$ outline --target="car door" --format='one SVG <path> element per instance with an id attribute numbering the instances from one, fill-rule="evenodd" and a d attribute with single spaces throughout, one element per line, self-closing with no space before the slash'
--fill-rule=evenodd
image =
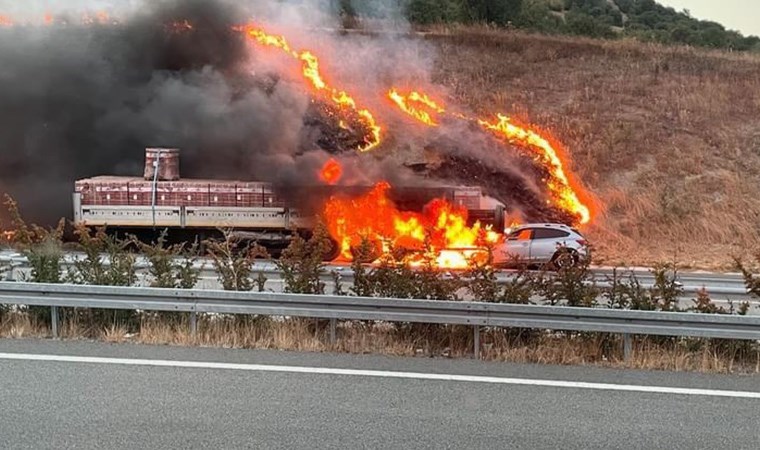
<path id="1" fill-rule="evenodd" d="M 520 229 L 522 230 L 517 230 L 508 236 L 504 248 L 505 255 L 500 255 L 506 257 L 508 262 L 519 262 L 524 263 L 530 261 L 530 250 L 533 231 L 532 229 Z"/>
<path id="2" fill-rule="evenodd" d="M 530 257 L 532 263 L 545 263 L 550 262 L 557 251 L 564 243 L 569 234 L 563 230 L 546 228 L 539 228 L 534 230 L 531 242 Z"/>

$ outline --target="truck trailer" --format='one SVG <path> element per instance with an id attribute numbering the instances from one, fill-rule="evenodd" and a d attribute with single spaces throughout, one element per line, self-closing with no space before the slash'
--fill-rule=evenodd
<path id="1" fill-rule="evenodd" d="M 323 206 L 332 195 L 357 196 L 369 191 L 372 187 L 354 186 L 276 186 L 271 183 L 255 181 L 195 179 L 180 179 L 179 150 L 172 148 L 147 148 L 145 154 L 145 169 L 142 177 L 97 176 L 76 181 L 73 195 L 74 223 L 92 227 L 105 226 L 111 232 L 134 234 L 140 238 L 154 236 L 166 229 L 173 240 L 191 240 L 217 236 L 221 229 L 232 229 L 239 239 L 255 241 L 270 249 L 283 248 L 297 232 L 308 237 Z M 467 209 L 472 222 L 477 220 L 501 231 L 504 227 L 504 205 L 487 196 L 477 187 L 436 186 L 392 188 L 389 198 L 402 210 L 419 211 L 432 199 L 441 198 Z M 326 259 L 337 257 L 338 246 L 334 250 Z"/>

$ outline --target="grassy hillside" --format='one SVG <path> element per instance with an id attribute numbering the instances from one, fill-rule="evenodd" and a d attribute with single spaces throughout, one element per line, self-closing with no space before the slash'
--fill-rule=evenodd
<path id="1" fill-rule="evenodd" d="M 745 255 L 760 246 L 760 56 L 645 44 L 629 40 L 607 41 L 565 37 L 552 37 L 471 28 L 427 37 L 441 49 L 434 81 L 449 87 L 459 101 L 482 113 L 505 111 L 547 128 L 569 147 L 576 173 L 598 197 L 605 210 L 588 232 L 597 246 L 597 254 L 605 261 L 644 264 L 676 257 L 687 266 L 709 268 L 730 268 L 733 255 Z"/>
<path id="2" fill-rule="evenodd" d="M 432 24 L 485 24 L 553 34 L 562 34 L 611 39 L 632 38 L 646 42 L 685 44 L 700 47 L 760 52 L 760 38 L 753 36 L 744 36 L 713 21 L 696 19 L 687 11 L 678 11 L 673 8 L 664 6 L 654 0 L 395 0 L 391 2 L 379 2 L 372 0 L 330 0 L 332 7 L 344 16 L 349 24 L 357 18 L 383 19 L 397 18 L 400 12 L 413 24 L 424 26 Z"/>

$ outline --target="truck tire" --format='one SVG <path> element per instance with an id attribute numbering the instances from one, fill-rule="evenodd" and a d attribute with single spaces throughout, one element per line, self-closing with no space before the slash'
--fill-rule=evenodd
<path id="1" fill-rule="evenodd" d="M 338 242 L 331 238 L 329 240 L 329 246 L 323 254 L 323 261 L 330 262 L 336 259 L 340 254 L 340 246 Z"/>

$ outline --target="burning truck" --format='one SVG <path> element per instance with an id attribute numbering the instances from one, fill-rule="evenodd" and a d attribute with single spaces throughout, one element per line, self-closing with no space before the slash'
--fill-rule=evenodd
<path id="1" fill-rule="evenodd" d="M 391 187 L 386 182 L 372 186 L 277 186 L 268 182 L 231 180 L 187 179 L 180 178 L 180 150 L 171 148 L 146 148 L 145 165 L 143 177 L 99 176 L 77 180 L 73 196 L 74 223 L 91 227 L 105 227 L 112 232 L 133 234 L 143 239 L 150 239 L 167 229 L 171 240 L 191 240 L 216 236 L 223 229 L 230 229 L 237 239 L 256 242 L 275 252 L 285 247 L 296 233 L 309 236 L 319 219 L 324 221 L 330 233 L 333 245 L 324 259 L 331 260 L 343 256 L 350 260 L 351 250 L 364 237 L 384 246 L 389 244 L 415 249 L 430 239 L 438 252 L 450 247 L 472 247 L 482 236 L 494 236 L 505 229 L 505 206 L 487 195 L 478 187 L 445 186 L 425 187 Z"/>

